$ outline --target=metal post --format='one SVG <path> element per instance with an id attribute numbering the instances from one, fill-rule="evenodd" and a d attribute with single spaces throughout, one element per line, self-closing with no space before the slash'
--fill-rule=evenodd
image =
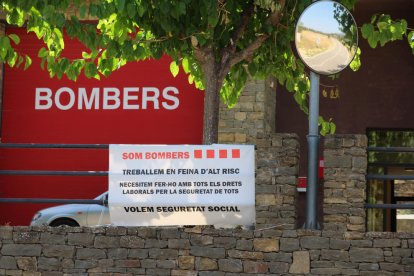
<path id="1" fill-rule="evenodd" d="M 310 81 L 311 89 L 310 87 L 309 112 L 309 134 L 307 138 L 308 140 L 308 172 L 307 195 L 307 207 L 305 227 L 307 229 L 318 229 L 317 220 L 317 201 L 318 185 L 317 180 L 318 164 L 319 130 L 318 126 L 319 108 L 319 75 L 311 71 L 310 74 Z"/>

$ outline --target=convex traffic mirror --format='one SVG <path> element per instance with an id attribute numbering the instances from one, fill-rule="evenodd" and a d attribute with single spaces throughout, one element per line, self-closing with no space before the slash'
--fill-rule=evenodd
<path id="1" fill-rule="evenodd" d="M 307 67 L 316 73 L 325 75 L 329 75 L 338 73 L 348 66 L 353 59 L 358 46 L 358 36 L 357 27 L 354 19 L 349 10 L 339 3 L 332 1 L 317 1 L 306 8 L 300 16 L 295 29 L 295 43 L 298 54 Z"/>

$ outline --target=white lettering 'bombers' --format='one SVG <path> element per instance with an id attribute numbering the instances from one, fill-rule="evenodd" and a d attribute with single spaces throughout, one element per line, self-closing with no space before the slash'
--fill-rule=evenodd
<path id="1" fill-rule="evenodd" d="M 52 102 L 51 98 L 52 94 L 52 90 L 48 88 L 36 88 L 35 93 L 35 109 L 38 110 L 46 110 L 51 108 L 52 106 Z"/>
<path id="2" fill-rule="evenodd" d="M 55 104 L 59 109 L 64 110 L 68 110 L 72 108 L 75 102 L 75 94 L 73 90 L 67 87 L 62 87 L 57 90 L 55 96 Z M 63 93 L 67 93 L 69 97 L 69 102 L 65 105 L 61 103 L 61 96 Z"/>
<path id="3" fill-rule="evenodd" d="M 142 109 L 147 109 L 147 102 L 153 102 L 153 108 L 155 109 L 159 109 L 158 99 L 160 94 L 159 89 L 154 87 L 145 87 L 143 88 L 142 97 Z"/>
<path id="4" fill-rule="evenodd" d="M 120 101 L 119 96 L 120 98 L 120 93 L 119 89 L 115 88 L 104 88 L 103 104 L 103 109 L 109 109 L 107 110 L 118 109 L 120 106 Z M 111 101 L 112 103 L 112 104 L 110 103 Z"/>
<path id="5" fill-rule="evenodd" d="M 176 95 L 180 94 L 179 93 L 179 90 L 175 87 L 166 87 L 165 89 L 164 87 L 162 94 L 164 99 L 171 101 L 172 101 L 172 103 L 171 105 L 166 102 L 162 102 L 162 106 L 166 109 L 169 110 L 173 110 L 178 108 L 179 104 L 179 98 L 173 95 L 170 95 L 169 91 L 170 92 Z"/>
<path id="6" fill-rule="evenodd" d="M 78 109 L 81 110 L 83 109 L 83 102 L 85 106 L 85 109 L 89 109 L 88 110 L 92 109 L 92 105 L 94 104 L 94 109 L 99 109 L 99 88 L 95 88 L 97 87 L 93 88 L 90 96 L 88 100 L 88 96 L 86 92 L 86 88 L 79 88 L 78 93 Z"/>
<path id="7" fill-rule="evenodd" d="M 88 89 L 84 87 L 79 87 L 77 91 L 68 87 L 61 87 L 54 92 L 52 89 L 45 87 L 35 88 L 35 110 L 47 110 L 53 107 L 62 110 L 68 110 L 72 109 L 83 110 L 114 110 L 118 109 L 129 110 L 145 110 L 149 109 L 158 110 L 161 108 L 167 110 L 173 110 L 179 107 L 180 101 L 178 97 L 179 91 L 176 87 L 168 86 L 163 89 L 161 94 L 159 88 L 153 87 L 125 87 L 121 89 L 114 87 L 106 87 L 102 88 L 96 87 Z"/>
<path id="8" fill-rule="evenodd" d="M 123 109 L 139 109 L 138 99 L 138 94 L 134 95 L 131 95 L 130 92 L 138 92 L 140 88 L 136 87 L 125 87 L 123 91 L 124 91 L 123 104 Z M 137 103 L 135 104 L 131 104 L 131 101 L 135 101 Z"/>

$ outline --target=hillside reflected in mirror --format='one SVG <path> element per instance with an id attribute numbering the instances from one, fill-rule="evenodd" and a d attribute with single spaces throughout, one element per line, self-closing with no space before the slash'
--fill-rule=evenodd
<path id="1" fill-rule="evenodd" d="M 327 75 L 335 74 L 347 67 L 352 60 L 357 50 L 357 43 L 358 37 L 356 24 L 351 14 L 345 7 L 338 3 L 331 1 L 318 1 L 307 7 L 300 17 L 297 24 L 295 34 L 295 44 L 300 57 L 305 64 L 312 70 L 317 73 Z"/>

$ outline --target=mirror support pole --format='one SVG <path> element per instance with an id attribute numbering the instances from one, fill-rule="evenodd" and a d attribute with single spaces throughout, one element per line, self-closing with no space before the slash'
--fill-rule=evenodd
<path id="1" fill-rule="evenodd" d="M 308 170 L 307 197 L 307 207 L 305 229 L 318 229 L 317 214 L 318 174 L 318 162 L 319 140 L 318 118 L 319 116 L 319 90 L 320 76 L 312 71 L 310 73 L 310 85 L 309 122 L 308 148 Z"/>

